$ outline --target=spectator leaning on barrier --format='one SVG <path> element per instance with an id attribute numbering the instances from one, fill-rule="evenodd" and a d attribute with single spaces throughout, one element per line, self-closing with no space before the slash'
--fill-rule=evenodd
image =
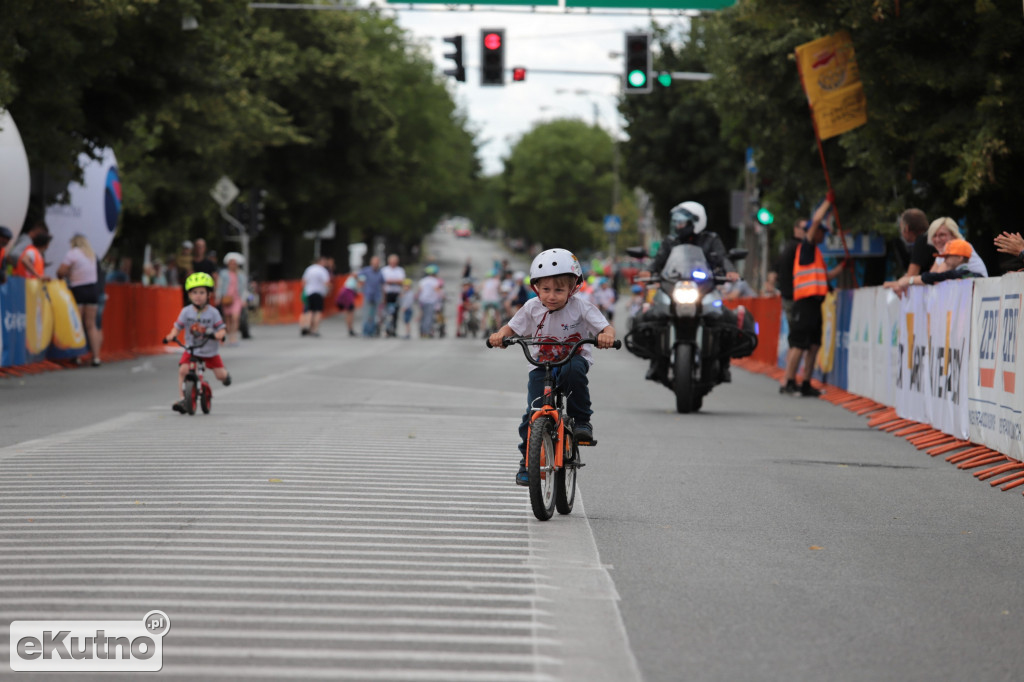
<path id="1" fill-rule="evenodd" d="M 907 275 L 894 282 L 886 282 L 883 286 L 896 292 L 901 295 L 906 291 L 907 287 L 917 285 L 929 285 L 948 280 L 982 277 L 977 273 L 971 270 L 968 264 L 973 252 L 971 245 L 965 240 L 959 239 L 949 241 L 940 255 L 944 260 L 941 271 L 927 272 L 917 275 Z"/>
<path id="2" fill-rule="evenodd" d="M 1020 265 L 1020 261 L 1024 261 L 1024 237 L 1019 233 L 1003 232 L 994 238 L 994 244 L 999 252 L 1008 254 L 1014 256 L 1017 261 L 1016 265 Z"/>
<path id="3" fill-rule="evenodd" d="M 899 217 L 901 236 L 906 244 L 910 245 L 910 260 L 906 275 L 917 275 L 930 269 L 934 260 L 934 255 L 928 244 L 927 232 L 929 225 L 926 214 L 919 209 L 914 208 L 905 210 Z"/>
<path id="4" fill-rule="evenodd" d="M 965 239 L 960 232 L 955 221 L 949 217 L 943 217 L 937 219 L 930 224 L 927 234 L 927 243 L 934 248 L 934 263 L 929 270 L 933 272 L 941 272 L 942 258 L 941 254 L 948 241 Z M 972 251 L 971 257 L 967 265 L 971 271 L 982 277 L 988 277 L 988 272 L 986 266 L 976 251 Z"/>

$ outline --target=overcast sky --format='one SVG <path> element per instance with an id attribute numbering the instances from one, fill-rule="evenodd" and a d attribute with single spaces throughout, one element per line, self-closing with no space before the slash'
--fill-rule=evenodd
<path id="1" fill-rule="evenodd" d="M 615 107 L 620 85 L 617 75 L 622 72 L 624 36 L 627 31 L 648 30 L 651 18 L 643 14 L 628 16 L 487 11 L 477 10 L 435 11 L 398 11 L 398 22 L 428 47 L 440 72 L 452 65 L 443 55 L 452 48 L 441 39 L 445 36 L 463 34 L 466 83 L 452 81 L 457 102 L 467 113 L 481 143 L 480 155 L 485 174 L 499 173 L 511 144 L 537 122 L 574 116 L 592 124 L 596 117 L 601 127 L 621 137 L 621 120 Z M 506 74 L 506 86 L 480 86 L 480 30 L 484 29 L 505 28 L 505 67 L 523 66 L 527 68 L 526 82 L 512 82 L 510 73 Z M 530 69 L 609 72 L 617 76 L 563 75 L 535 73 Z M 664 25 L 685 22 L 685 18 L 660 16 L 657 23 Z"/>

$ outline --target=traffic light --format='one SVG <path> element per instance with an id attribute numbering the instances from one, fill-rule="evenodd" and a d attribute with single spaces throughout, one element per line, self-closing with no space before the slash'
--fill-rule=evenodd
<path id="1" fill-rule="evenodd" d="M 504 29 L 481 29 L 481 53 L 482 57 L 481 76 L 481 85 L 504 85 L 504 51 L 505 47 L 504 40 Z"/>
<path id="2" fill-rule="evenodd" d="M 649 75 L 651 70 L 650 33 L 627 33 L 625 37 L 625 94 L 645 94 L 651 92 L 652 88 L 651 80 Z"/>
<path id="3" fill-rule="evenodd" d="M 756 211 L 756 218 L 759 223 L 766 226 L 771 225 L 774 221 L 774 215 L 770 210 L 762 206 Z"/>
<path id="4" fill-rule="evenodd" d="M 253 211 L 251 226 L 251 233 L 257 233 L 263 230 L 265 223 L 265 201 L 267 194 L 267 190 L 260 189 L 258 190 L 254 188 L 252 191 Z"/>
<path id="5" fill-rule="evenodd" d="M 444 70 L 445 75 L 452 76 L 459 82 L 465 82 L 465 70 L 463 62 L 463 35 L 443 37 L 444 42 L 451 43 L 455 51 L 444 55 L 446 59 L 451 59 L 454 63 L 454 68 Z"/>
<path id="6" fill-rule="evenodd" d="M 526 81 L 526 67 L 513 67 L 512 72 L 512 81 Z"/>

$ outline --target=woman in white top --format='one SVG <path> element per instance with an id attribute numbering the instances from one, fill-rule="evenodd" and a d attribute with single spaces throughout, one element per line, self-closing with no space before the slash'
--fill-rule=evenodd
<path id="1" fill-rule="evenodd" d="M 927 242 L 931 245 L 941 254 L 948 242 L 957 239 L 964 239 L 959 230 L 955 221 L 949 217 L 943 217 L 935 220 L 931 223 L 927 232 Z M 976 250 L 972 250 L 972 254 L 967 264 L 969 270 L 983 277 L 988 277 L 987 269 Z M 944 260 L 941 256 L 936 256 L 931 272 L 938 272 Z"/>
<path id="2" fill-rule="evenodd" d="M 86 237 L 80 234 L 75 234 L 70 241 L 71 247 L 58 268 L 57 273 L 58 278 L 67 278 L 70 290 L 79 306 L 79 312 L 85 328 L 87 340 L 92 357 L 92 366 L 101 365 L 100 353 L 103 337 L 102 330 L 97 326 L 96 321 L 99 299 L 101 292 L 98 280 L 97 259 Z"/>

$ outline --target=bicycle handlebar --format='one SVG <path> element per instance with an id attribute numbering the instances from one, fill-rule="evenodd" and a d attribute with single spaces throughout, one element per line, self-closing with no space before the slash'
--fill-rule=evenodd
<path id="1" fill-rule="evenodd" d="M 528 362 L 537 367 L 558 367 L 567 363 L 575 354 L 579 347 L 586 344 L 597 345 L 597 338 L 591 338 L 581 339 L 573 343 L 537 340 L 532 337 L 510 336 L 502 339 L 502 347 L 506 348 L 511 345 L 516 344 L 520 345 Z M 558 361 L 535 361 L 529 351 L 529 347 L 539 345 L 571 347 L 565 357 Z M 621 340 L 615 340 L 612 346 L 613 349 L 620 349 L 622 344 Z M 493 348 L 489 338 L 484 341 L 487 348 Z"/>
<path id="2" fill-rule="evenodd" d="M 191 354 L 196 349 L 202 346 L 209 340 L 216 338 L 215 334 L 204 334 L 201 338 L 203 342 L 190 346 L 188 346 L 182 342 L 176 337 L 172 338 L 174 342 Z M 165 336 L 161 341 L 165 345 L 169 343 Z"/>

